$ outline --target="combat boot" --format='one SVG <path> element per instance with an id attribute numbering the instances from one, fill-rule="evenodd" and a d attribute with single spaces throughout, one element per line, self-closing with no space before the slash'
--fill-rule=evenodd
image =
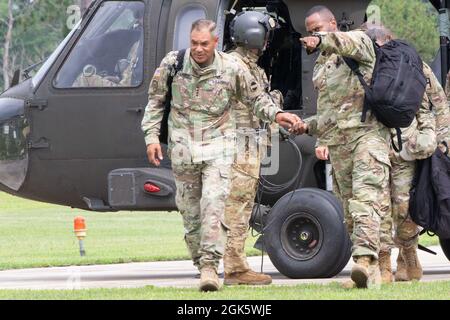
<path id="1" fill-rule="evenodd" d="M 402 253 L 403 249 L 399 247 L 399 251 L 397 261 L 397 267 L 395 275 L 395 281 L 397 282 L 406 281 L 410 281 L 410 279 L 408 276 L 405 261 L 403 260 Z"/>
<path id="2" fill-rule="evenodd" d="M 199 290 L 204 292 L 209 291 L 218 291 L 220 288 L 220 284 L 218 276 L 216 269 L 212 267 L 206 266 L 207 267 L 203 267 L 200 271 L 200 281 Z"/>
<path id="3" fill-rule="evenodd" d="M 235 272 L 229 274 L 225 273 L 224 280 L 224 285 L 268 285 L 272 283 L 272 278 L 268 275 L 261 273 L 254 272 L 253 270 L 249 270 L 244 272 Z"/>
<path id="4" fill-rule="evenodd" d="M 379 289 L 381 288 L 382 280 L 379 263 L 379 259 L 372 259 L 372 260 L 369 266 L 369 277 L 367 283 L 367 288 L 372 289 Z"/>
<path id="5" fill-rule="evenodd" d="M 356 288 L 356 283 L 354 281 L 350 280 L 348 280 L 344 281 L 341 285 L 341 287 L 344 289 L 352 289 Z"/>
<path id="6" fill-rule="evenodd" d="M 422 278 L 423 274 L 422 266 L 421 265 L 417 255 L 417 249 L 415 245 L 414 245 L 407 248 L 403 248 L 402 253 L 402 257 L 405 263 L 408 277 L 411 280 L 419 280 Z"/>
<path id="7" fill-rule="evenodd" d="M 376 288 L 376 289 L 380 288 L 381 284 L 381 275 L 378 260 L 374 259 L 370 256 L 359 256 L 356 262 L 351 271 L 351 279 L 354 281 L 357 288 L 367 288 L 371 289 Z"/>
<path id="8" fill-rule="evenodd" d="M 371 261 L 371 256 L 359 256 L 351 271 L 351 278 L 355 283 L 357 288 L 367 288 L 367 286 L 369 275 L 369 268 Z"/>
<path id="9" fill-rule="evenodd" d="M 381 274 L 382 283 L 384 284 L 393 282 L 393 277 L 391 263 L 391 254 L 390 250 L 388 251 L 380 251 L 379 255 L 379 259 L 378 261 Z"/>

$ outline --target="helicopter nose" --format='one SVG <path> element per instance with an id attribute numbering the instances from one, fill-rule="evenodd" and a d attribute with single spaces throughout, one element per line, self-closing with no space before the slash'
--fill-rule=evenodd
<path id="1" fill-rule="evenodd" d="M 29 125 L 24 113 L 24 100 L 12 98 L 0 98 L 0 185 L 17 192 L 22 185 L 26 176 L 28 165 L 28 155 L 27 151 L 26 138 L 29 132 Z"/>

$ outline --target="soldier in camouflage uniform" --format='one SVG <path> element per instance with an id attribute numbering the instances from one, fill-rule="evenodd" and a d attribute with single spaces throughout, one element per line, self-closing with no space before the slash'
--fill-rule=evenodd
<path id="1" fill-rule="evenodd" d="M 194 264 L 201 272 L 200 291 L 217 291 L 220 287 L 217 268 L 224 251 L 227 227 L 224 221 L 225 200 L 229 195 L 231 167 L 235 150 L 235 125 L 230 113 L 240 102 L 252 109 L 253 113 L 262 120 L 270 122 L 276 121 L 284 126 L 293 126 L 300 118 L 283 112 L 272 101 L 247 69 L 240 68 L 231 56 L 217 51 L 218 38 L 215 34 L 216 24 L 208 20 L 199 20 L 193 23 L 191 34 L 191 48 L 187 50 L 184 59 L 184 67 L 173 77 L 171 109 L 168 122 L 169 136 L 168 155 L 171 159 L 177 189 L 176 203 L 182 215 L 185 229 L 185 239 Z M 158 167 L 163 157 L 159 137 L 164 110 L 164 102 L 168 91 L 167 80 L 176 61 L 178 52 L 170 52 L 163 60 L 155 72 L 149 88 L 149 100 L 142 123 L 149 161 Z"/>
<path id="2" fill-rule="evenodd" d="M 370 82 L 375 62 L 375 54 L 371 39 L 363 31 L 338 32 L 336 20 L 330 10 L 323 6 L 315 6 L 307 13 L 306 28 L 313 36 L 300 39 L 308 51 L 322 50 L 316 63 L 313 79 L 315 87 L 318 92 L 317 117 L 304 126 L 301 130 L 318 136 L 318 146 L 328 146 L 333 172 L 334 190 L 343 203 L 347 228 L 352 237 L 352 255 L 356 263 L 352 269 L 351 276 L 357 287 L 378 287 L 381 283 L 378 261 L 380 246 L 380 225 L 382 218 L 390 212 L 389 172 L 390 168 L 389 151 L 389 130 L 376 119 L 370 112 L 365 122 L 361 122 L 361 118 L 364 100 L 364 90 L 357 77 L 343 60 L 343 56 L 357 60 L 366 81 Z"/>
<path id="3" fill-rule="evenodd" d="M 399 247 L 399 255 L 397 259 L 397 271 L 395 275 L 395 281 L 420 280 L 423 273 L 417 254 L 419 228 L 411 219 L 408 212 L 409 208 L 410 190 L 414 177 L 417 160 L 428 158 L 435 150 L 438 142 L 442 144 L 449 140 L 450 113 L 444 92 L 438 80 L 429 66 L 423 62 L 423 70 L 427 80 L 427 85 L 423 100 L 415 119 L 409 128 L 402 129 L 403 148 L 399 154 L 392 147 L 390 155 L 392 165 L 391 180 L 392 216 L 388 216 L 383 220 L 381 230 L 381 238 L 382 244 L 380 254 L 380 266 L 383 282 L 392 282 L 392 276 L 390 252 L 394 244 Z M 367 31 L 368 35 L 381 46 L 390 41 L 393 37 L 392 33 L 383 26 L 372 26 Z M 392 130 L 392 137 L 396 137 L 396 131 Z M 392 236 L 394 230 L 394 239 Z"/>
<path id="4" fill-rule="evenodd" d="M 237 284 L 262 285 L 270 284 L 272 280 L 270 276 L 261 273 L 257 273 L 250 269 L 245 253 L 245 241 L 248 235 L 249 223 L 254 205 L 254 201 L 258 187 L 258 182 L 260 170 L 261 152 L 258 148 L 262 149 L 266 146 L 258 142 L 259 137 L 266 133 L 261 127 L 260 121 L 249 111 L 252 109 L 240 103 L 232 112 L 238 134 L 238 147 L 240 151 L 234 161 L 231 174 L 231 192 L 226 202 L 225 221 L 229 228 L 227 243 L 224 256 L 224 267 L 225 271 L 224 284 L 230 285 Z M 231 37 L 237 48 L 230 53 L 244 68 L 248 68 L 261 87 L 269 91 L 270 84 L 264 71 L 257 63 L 260 56 L 266 48 L 270 31 L 276 27 L 275 22 L 269 15 L 253 11 L 245 11 L 236 16 L 230 25 Z M 277 89 L 270 93 L 277 105 L 282 105 L 282 94 Z M 245 142 L 245 138 L 251 139 Z"/>
<path id="5" fill-rule="evenodd" d="M 408 128 L 402 130 L 402 137 L 403 147 L 400 153 L 391 148 L 390 157 L 392 165 L 391 174 L 391 185 L 392 217 L 388 217 L 382 224 L 382 249 L 380 253 L 380 267 L 384 283 L 392 282 L 391 260 L 390 252 L 394 244 L 399 248 L 399 255 L 397 259 L 397 271 L 395 277 L 396 281 L 419 280 L 422 276 L 422 270 L 417 255 L 418 237 L 419 229 L 409 216 L 409 207 L 410 191 L 416 168 L 416 160 L 424 159 L 432 155 L 437 146 L 436 139 L 436 121 L 432 110 L 440 103 L 439 91 L 444 92 L 429 66 L 424 63 L 423 69 L 428 82 L 422 103 L 414 121 Z M 396 131 L 391 131 L 393 142 L 396 135 Z M 394 231 L 394 237 L 392 241 L 392 231 Z"/>
<path id="6" fill-rule="evenodd" d="M 448 154 L 448 149 L 450 146 L 450 111 L 449 107 L 450 101 L 450 71 L 447 75 L 446 86 L 445 90 L 447 101 L 447 108 L 442 107 L 435 110 L 436 112 L 436 123 L 437 129 L 438 143 L 444 153 Z"/>

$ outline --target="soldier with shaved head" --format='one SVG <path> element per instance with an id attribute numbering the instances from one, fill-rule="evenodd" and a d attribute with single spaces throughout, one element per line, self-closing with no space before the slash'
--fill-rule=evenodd
<path id="1" fill-rule="evenodd" d="M 380 247 L 380 227 L 382 219 L 390 211 L 389 172 L 390 168 L 389 151 L 389 130 L 376 119 L 370 112 L 365 122 L 360 122 L 364 103 L 364 90 L 357 76 L 344 61 L 344 56 L 356 60 L 365 79 L 369 83 L 373 73 L 376 57 L 371 39 L 362 31 L 339 32 L 336 20 L 332 12 L 324 6 L 315 6 L 307 13 L 306 28 L 311 35 L 300 39 L 309 54 L 316 51 L 321 52 L 314 69 L 313 81 L 318 94 L 317 115 L 301 129 L 318 136 L 317 146 L 321 146 L 321 151 L 328 150 L 333 169 L 334 190 L 344 205 L 346 225 L 353 241 L 352 254 L 355 264 L 351 272 L 351 278 L 357 287 L 368 288 L 377 287 L 382 283 L 378 263 Z"/>

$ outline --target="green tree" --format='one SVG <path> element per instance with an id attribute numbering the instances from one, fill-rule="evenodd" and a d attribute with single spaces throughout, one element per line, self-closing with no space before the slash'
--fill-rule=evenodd
<path id="1" fill-rule="evenodd" d="M 418 0 L 373 0 L 370 5 L 376 5 L 380 7 L 381 18 L 381 22 L 392 31 L 393 31 L 396 37 L 407 40 L 410 43 L 417 49 L 424 61 L 431 62 L 434 58 L 439 48 L 439 38 L 438 17 L 437 12 L 433 6 L 428 1 Z"/>
<path id="2" fill-rule="evenodd" d="M 30 65 L 45 59 L 50 54 L 69 31 L 66 25 L 68 15 L 67 8 L 72 5 L 78 5 L 80 0 L 10 0 L 6 1 L 2 0 L 0 3 L 0 57 L 4 58 L 7 53 L 7 61 L 0 61 L 0 92 L 7 87 L 4 82 L 4 75 L 10 79 L 15 69 L 21 68 L 22 69 Z M 6 35 L 10 23 L 9 15 L 11 8 L 13 19 L 13 26 L 11 39 L 7 39 Z M 9 47 L 8 53 L 4 50 Z M 9 40 L 8 47 L 6 45 Z"/>

